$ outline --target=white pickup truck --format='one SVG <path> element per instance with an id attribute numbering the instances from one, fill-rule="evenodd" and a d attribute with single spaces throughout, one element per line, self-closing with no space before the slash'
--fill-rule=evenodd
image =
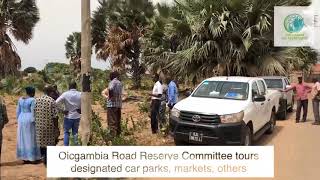
<path id="1" fill-rule="evenodd" d="M 215 77 L 205 80 L 194 90 L 190 96 L 176 104 L 172 110 L 170 116 L 170 130 L 174 138 L 176 145 L 195 144 L 226 145 L 251 145 L 253 141 L 257 139 L 266 132 L 272 133 L 276 124 L 276 116 L 279 106 L 280 92 L 267 90 L 267 86 L 262 78 L 244 77 Z"/>
<path id="2" fill-rule="evenodd" d="M 277 115 L 279 119 L 284 120 L 286 120 L 287 116 L 287 112 L 291 112 L 293 111 L 294 103 L 294 94 L 293 90 L 288 90 L 290 91 L 282 92 L 281 91 L 280 103 L 279 101 L 280 105 L 279 110 Z M 290 82 L 288 78 L 283 76 L 267 76 L 263 77 L 260 78 L 263 78 L 265 80 L 267 87 L 270 90 L 275 90 L 279 91 L 280 90 L 284 90 L 290 87 Z"/>

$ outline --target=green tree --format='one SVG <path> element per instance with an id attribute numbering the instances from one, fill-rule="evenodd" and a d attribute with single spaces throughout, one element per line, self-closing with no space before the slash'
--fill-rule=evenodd
<path id="1" fill-rule="evenodd" d="M 144 45 L 143 59 L 146 64 L 153 73 L 159 73 L 159 70 L 167 75 L 171 73 L 166 67 L 166 63 L 168 53 L 175 53 L 177 50 L 179 45 L 183 42 L 184 38 L 191 35 L 191 30 L 186 18 L 178 8 L 177 6 L 170 6 L 166 4 L 162 4 L 158 3 L 156 6 L 156 15 L 152 19 L 149 27 L 146 33 L 144 40 L 143 47 Z"/>
<path id="2" fill-rule="evenodd" d="M 28 67 L 24 69 L 24 73 L 28 74 L 29 73 L 37 73 L 37 69 L 34 67 Z"/>
<path id="3" fill-rule="evenodd" d="M 287 48 L 275 48 L 273 45 L 273 12 L 274 6 L 291 5 L 308 5 L 309 1 L 303 1 L 293 0 L 289 1 L 283 0 L 247 0 L 243 1 L 237 0 L 176 0 L 174 4 L 178 11 L 186 21 L 191 32 L 190 35 L 182 36 L 181 42 L 176 51 L 166 50 L 160 54 L 152 53 L 148 56 L 156 55 L 154 59 L 159 58 L 154 63 L 162 62 L 166 70 L 182 79 L 190 80 L 194 83 L 209 76 L 220 75 L 243 75 L 247 76 L 268 75 L 285 75 L 290 62 L 294 65 L 295 61 L 287 61 L 289 57 Z M 175 20 L 168 23 L 173 27 L 175 24 Z M 151 42 L 158 42 L 151 37 Z"/>
<path id="4" fill-rule="evenodd" d="M 78 75 L 80 73 L 81 69 L 81 33 L 79 32 L 74 32 L 68 36 L 65 45 L 66 53 L 66 57 L 70 60 L 70 64 L 71 72 L 75 73 L 74 74 L 74 75 Z"/>
<path id="5" fill-rule="evenodd" d="M 16 48 L 12 40 L 12 37 L 16 39 L 17 41 L 21 41 L 26 44 L 29 42 L 32 37 L 32 31 L 36 24 L 39 20 L 39 12 L 35 2 L 35 0 L 19 0 L 21 1 L 13 0 L 0 0 L 0 77 L 3 77 L 7 75 L 15 75 L 21 67 L 21 60 L 16 50 Z"/>
<path id="6" fill-rule="evenodd" d="M 134 88 L 139 88 L 141 85 L 141 77 L 145 71 L 145 67 L 141 60 L 141 44 L 140 40 L 143 35 L 147 25 L 149 24 L 149 20 L 154 14 L 154 8 L 152 2 L 148 0 L 99 0 L 100 5 L 97 10 L 93 12 L 92 29 L 93 44 L 98 58 L 105 60 L 111 60 L 111 64 L 113 68 L 123 70 L 125 67 L 132 76 Z"/>

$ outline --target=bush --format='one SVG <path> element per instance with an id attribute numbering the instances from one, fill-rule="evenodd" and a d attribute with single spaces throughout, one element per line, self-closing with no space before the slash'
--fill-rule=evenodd
<path id="1" fill-rule="evenodd" d="M 142 113 L 150 113 L 151 111 L 150 102 L 148 100 L 144 100 L 144 102 L 138 104 L 139 108 L 139 111 Z"/>
<path id="2" fill-rule="evenodd" d="M 33 67 L 26 67 L 28 68 L 24 69 L 24 73 L 28 74 L 29 73 L 37 73 L 37 69 Z"/>
<path id="3" fill-rule="evenodd" d="M 133 130 L 132 128 L 128 128 L 128 121 L 121 121 L 122 132 L 120 136 L 113 138 L 112 137 L 109 129 L 105 129 L 103 128 L 101 123 L 102 119 L 94 112 L 92 112 L 92 121 L 91 134 L 90 139 L 88 145 L 94 146 L 96 145 L 100 146 L 117 145 L 134 145 L 137 143 L 136 142 L 132 136 L 133 134 Z"/>

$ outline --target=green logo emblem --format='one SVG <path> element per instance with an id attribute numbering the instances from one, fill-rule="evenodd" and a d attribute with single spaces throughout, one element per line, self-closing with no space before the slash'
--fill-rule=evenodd
<path id="1" fill-rule="evenodd" d="M 285 18 L 284 22 L 284 26 L 287 32 L 292 33 L 296 33 L 300 32 L 303 28 L 305 24 L 304 25 L 304 20 L 302 16 L 298 14 L 292 14 L 290 15 L 289 15 Z"/>

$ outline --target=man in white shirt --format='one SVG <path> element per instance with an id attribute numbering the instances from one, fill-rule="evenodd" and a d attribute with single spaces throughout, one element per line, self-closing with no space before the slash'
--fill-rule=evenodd
<path id="1" fill-rule="evenodd" d="M 81 114 L 81 93 L 77 90 L 77 86 L 76 82 L 71 82 L 69 85 L 69 91 L 63 93 L 56 101 L 57 105 L 63 104 L 64 106 L 64 145 L 68 147 L 69 143 L 70 129 L 72 129 L 72 134 L 74 138 L 74 144 L 77 145 L 78 143 L 78 131 L 80 122 Z"/>
<path id="2" fill-rule="evenodd" d="M 160 76 L 156 74 L 153 80 L 154 80 L 155 83 L 153 89 L 152 93 L 150 95 L 152 100 L 151 105 L 151 125 L 152 133 L 155 134 L 158 132 L 159 125 L 158 120 L 159 111 L 160 109 L 161 99 L 163 92 L 162 82 L 159 77 Z"/>

